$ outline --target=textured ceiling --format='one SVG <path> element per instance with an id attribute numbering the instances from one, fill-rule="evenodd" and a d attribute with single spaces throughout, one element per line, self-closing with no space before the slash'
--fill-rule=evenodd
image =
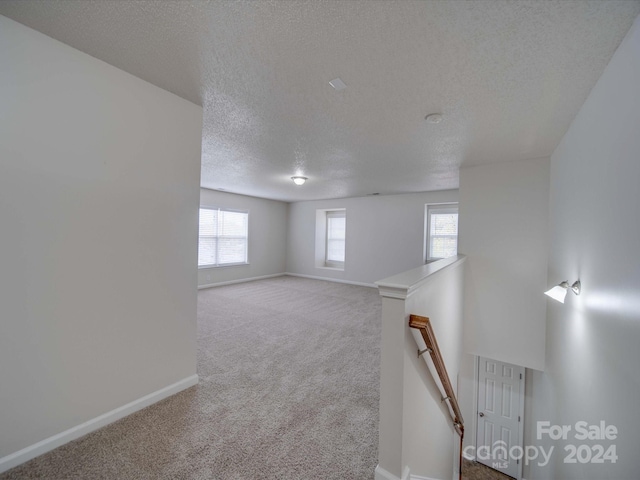
<path id="1" fill-rule="evenodd" d="M 204 107 L 202 186 L 286 201 L 458 188 L 458 167 L 494 162 L 517 161 L 551 154 L 640 10 L 640 1 L 588 0 L 366 1 L 353 0 L 243 1 L 1 0 L 0 13 Z M 425 114 L 439 112 L 445 117 L 439 125 L 424 122 Z M 310 178 L 306 185 L 297 188 L 289 178 L 296 173 Z M 328 82 L 339 76 L 348 87 L 336 92 Z"/>

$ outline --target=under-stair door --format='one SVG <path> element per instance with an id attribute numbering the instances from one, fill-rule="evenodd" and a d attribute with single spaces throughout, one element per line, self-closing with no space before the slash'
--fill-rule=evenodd
<path id="1" fill-rule="evenodd" d="M 520 464 L 522 460 L 517 458 L 522 446 L 522 422 L 524 394 L 524 382 L 525 368 L 482 357 L 479 357 L 478 380 L 478 416 L 476 446 L 476 457 L 477 461 L 514 478 L 520 478 L 522 470 Z"/>

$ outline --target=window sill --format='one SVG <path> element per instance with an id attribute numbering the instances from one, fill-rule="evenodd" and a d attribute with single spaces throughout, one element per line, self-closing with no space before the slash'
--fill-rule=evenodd
<path id="1" fill-rule="evenodd" d="M 334 267 L 322 266 L 318 266 L 315 268 L 320 269 L 336 271 L 344 271 L 344 267 Z"/>
<path id="2" fill-rule="evenodd" d="M 449 257 L 435 258 L 430 258 L 425 261 L 425 264 L 427 264 L 450 258 L 457 256 L 458 255 L 456 252 L 456 254 Z"/>
<path id="3" fill-rule="evenodd" d="M 228 264 L 220 265 L 204 265 L 198 266 L 198 270 L 202 269 L 219 268 L 223 268 L 241 266 L 246 266 L 251 264 L 248 262 L 243 262 L 241 263 Z"/>

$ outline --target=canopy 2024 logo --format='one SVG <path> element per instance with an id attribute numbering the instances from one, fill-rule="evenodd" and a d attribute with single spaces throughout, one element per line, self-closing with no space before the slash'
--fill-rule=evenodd
<path id="1" fill-rule="evenodd" d="M 555 445 L 550 445 L 547 450 L 543 446 L 529 445 L 524 447 L 516 446 L 509 448 L 505 441 L 499 440 L 490 445 L 483 445 L 476 450 L 475 446 L 467 446 L 464 450 L 465 456 L 473 456 L 474 451 L 476 459 L 485 462 L 491 462 L 494 468 L 506 468 L 509 461 L 523 460 L 525 465 L 532 463 L 537 460 L 538 466 L 546 466 L 550 461 L 555 450 Z M 617 439 L 618 429 L 613 425 L 607 425 L 604 420 L 595 425 L 590 425 L 585 421 L 580 421 L 572 425 L 553 425 L 548 421 L 538 421 L 536 431 L 538 441 L 546 437 L 552 440 L 568 440 L 571 432 L 573 440 L 584 441 L 610 441 Z M 615 444 L 608 445 L 585 443 L 576 445 L 572 443 L 564 446 L 565 455 L 563 463 L 592 463 L 596 464 L 611 463 L 616 463 L 618 458 Z"/>
<path id="2" fill-rule="evenodd" d="M 592 440 L 599 441 L 616 440 L 619 431 L 615 425 L 607 425 L 603 419 L 599 424 L 590 425 L 585 421 L 578 421 L 573 425 L 552 425 L 547 421 L 537 421 L 537 439 L 541 441 L 544 436 L 548 436 L 552 440 L 568 440 L 570 432 L 573 434 L 573 439 L 579 441 Z M 564 449 L 567 453 L 564 459 L 564 463 L 587 463 L 602 464 L 607 462 L 612 463 L 616 463 L 618 458 L 615 444 L 604 445 L 599 444 L 582 444 L 578 445 L 572 444 L 565 445 Z"/>

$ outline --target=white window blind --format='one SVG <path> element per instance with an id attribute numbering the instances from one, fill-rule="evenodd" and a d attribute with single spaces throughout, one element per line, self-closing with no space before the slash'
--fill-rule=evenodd
<path id="1" fill-rule="evenodd" d="M 344 265 L 345 259 L 346 220 L 345 211 L 328 211 L 326 214 L 327 221 L 326 230 L 326 266 L 330 266 L 339 267 Z"/>
<path id="2" fill-rule="evenodd" d="M 234 211 L 221 209 L 201 208 L 199 219 L 199 237 L 198 266 L 217 266 L 239 264 L 246 264 L 248 259 L 248 212 Z"/>
<path id="3" fill-rule="evenodd" d="M 430 205 L 427 209 L 427 221 L 428 227 L 427 244 L 427 261 L 432 260 L 451 257 L 457 254 L 458 226 L 458 209 L 457 205 Z"/>

